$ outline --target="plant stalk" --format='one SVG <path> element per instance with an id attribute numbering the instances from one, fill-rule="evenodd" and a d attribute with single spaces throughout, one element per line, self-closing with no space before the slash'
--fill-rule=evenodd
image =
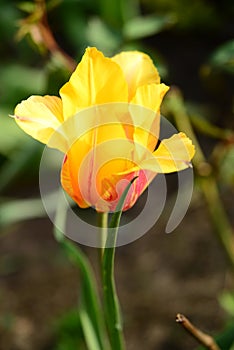
<path id="1" fill-rule="evenodd" d="M 104 249 L 102 257 L 102 279 L 103 297 L 105 314 L 106 322 L 109 334 L 111 346 L 112 350 L 124 350 L 124 342 L 122 322 L 121 314 L 120 310 L 120 306 L 117 294 L 114 276 L 115 247 L 117 236 L 120 217 L 117 224 L 113 229 L 110 224 L 108 232 L 107 245 Z M 106 223 L 105 218 L 104 217 L 102 223 Z"/>

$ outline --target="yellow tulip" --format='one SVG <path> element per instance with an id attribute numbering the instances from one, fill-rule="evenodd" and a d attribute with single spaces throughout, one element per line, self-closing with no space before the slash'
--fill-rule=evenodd
<path id="1" fill-rule="evenodd" d="M 32 96 L 16 106 L 14 116 L 17 123 L 25 132 L 50 147 L 56 148 L 65 153 L 61 174 L 61 182 L 64 189 L 81 208 L 93 206 L 96 210 L 106 212 L 114 210 L 120 197 L 128 182 L 137 176 L 129 192 L 124 205 L 124 211 L 132 207 L 138 198 L 158 173 L 168 173 L 183 170 L 190 166 L 190 162 L 195 152 L 191 141 L 184 133 L 178 133 L 167 139 L 161 141 L 160 145 L 156 148 L 159 136 L 160 106 L 168 87 L 160 82 L 159 74 L 149 56 L 138 51 L 130 52 L 123 52 L 111 58 L 107 58 L 95 48 L 87 48 L 84 56 L 69 80 L 60 90 L 60 98 L 55 96 Z"/>

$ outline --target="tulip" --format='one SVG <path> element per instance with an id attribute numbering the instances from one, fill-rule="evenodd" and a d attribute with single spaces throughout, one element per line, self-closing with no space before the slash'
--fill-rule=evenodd
<path id="1" fill-rule="evenodd" d="M 97 211 L 104 212 L 114 211 L 121 195 L 129 182 L 136 177 L 126 198 L 123 210 L 131 208 L 149 184 L 158 173 L 170 173 L 188 168 L 195 151 L 191 141 L 184 133 L 175 134 L 169 138 L 159 141 L 160 121 L 160 107 L 163 97 L 169 88 L 164 84 L 160 82 L 160 78 L 157 70 L 149 56 L 137 51 L 123 52 L 111 58 L 107 58 L 95 48 L 87 48 L 83 57 L 70 79 L 60 90 L 60 97 L 52 96 L 32 96 L 18 104 L 15 109 L 14 115 L 16 123 L 27 133 L 36 139 L 50 147 L 57 148 L 65 154 L 61 172 L 61 183 L 64 189 L 81 208 L 94 207 Z"/>

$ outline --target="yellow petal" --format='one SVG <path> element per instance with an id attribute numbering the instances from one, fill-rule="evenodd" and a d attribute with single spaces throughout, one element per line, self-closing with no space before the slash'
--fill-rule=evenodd
<path id="1" fill-rule="evenodd" d="M 129 101 L 131 101 L 138 87 L 144 85 L 153 83 L 160 84 L 160 78 L 157 70 L 149 56 L 143 53 L 136 51 L 130 51 L 128 52 L 123 52 L 112 57 L 112 61 L 116 62 L 121 68 L 124 73 L 125 77 L 128 84 L 129 94 Z"/>
<path id="2" fill-rule="evenodd" d="M 137 166 L 128 169 L 124 171 L 119 173 L 118 175 L 122 175 L 130 173 L 139 171 L 141 169 L 146 171 L 150 171 L 155 173 L 170 173 L 182 170 L 192 166 L 190 162 L 193 157 L 195 153 L 195 148 L 190 139 L 183 133 L 178 133 L 167 139 L 162 140 L 157 150 L 152 153 L 146 150 L 145 152 L 141 145 L 135 144 L 135 155 L 134 159 Z"/>
<path id="3" fill-rule="evenodd" d="M 169 87 L 164 84 L 146 84 L 148 85 L 144 85 L 137 88 L 136 93 L 131 101 L 131 103 L 143 106 L 150 109 L 155 111 L 158 112 L 164 96 L 169 89 Z"/>
<path id="4" fill-rule="evenodd" d="M 51 138 L 52 135 L 54 135 L 56 130 L 60 127 L 63 122 L 62 103 L 61 99 L 55 96 L 50 96 L 32 96 L 18 104 L 15 109 L 14 114 L 15 120 L 18 125 L 28 134 L 36 139 L 41 142 L 47 144 Z M 58 133 L 54 138 L 53 136 L 53 141 L 50 146 L 58 149 L 64 151 L 64 145 L 65 141 L 63 136 Z"/>
<path id="5" fill-rule="evenodd" d="M 67 119 L 63 126 L 64 133 L 69 134 L 69 145 L 68 149 L 72 146 L 74 142 L 82 136 L 85 136 L 86 143 L 90 145 L 90 147 L 95 147 L 99 144 L 111 140 L 124 140 L 128 138 L 125 131 L 125 126 L 131 119 L 129 111 L 129 105 L 126 103 L 111 103 L 96 106 L 88 108 L 82 110 L 73 117 Z"/>
<path id="6" fill-rule="evenodd" d="M 194 146 L 189 138 L 183 133 L 178 133 L 167 139 L 162 140 L 162 141 L 157 149 L 153 154 L 153 158 L 143 160 L 140 165 L 144 169 L 150 170 L 159 173 L 169 173 L 178 171 L 183 170 L 191 166 L 190 162 L 194 155 L 195 151 Z"/>
<path id="7" fill-rule="evenodd" d="M 85 53 L 81 61 L 72 75 L 68 83 L 67 83 L 61 88 L 60 93 L 63 103 L 63 110 L 65 118 L 67 118 L 77 113 L 81 109 L 94 105 L 112 102 L 127 102 L 128 95 L 127 88 L 127 84 L 122 71 L 118 65 L 109 58 L 104 57 L 102 53 L 95 48 L 88 48 Z"/>
<path id="8" fill-rule="evenodd" d="M 160 127 L 160 107 L 163 98 L 165 94 L 169 88 L 164 84 L 151 84 L 147 85 L 144 85 L 137 88 L 136 93 L 131 102 L 133 104 L 139 105 L 139 107 L 134 107 L 135 112 L 131 115 L 136 126 L 134 133 L 134 141 L 143 145 L 153 152 L 157 143 Z M 140 108 L 141 105 L 145 108 Z M 139 120 L 139 115 L 141 120 Z"/>

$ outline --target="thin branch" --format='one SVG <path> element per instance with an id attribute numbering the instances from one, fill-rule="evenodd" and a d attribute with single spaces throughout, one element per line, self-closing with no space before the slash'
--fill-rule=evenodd
<path id="1" fill-rule="evenodd" d="M 42 36 L 44 43 L 49 51 L 53 54 L 57 53 L 60 54 L 69 70 L 73 71 L 74 70 L 76 66 L 76 62 L 59 46 L 52 32 L 48 23 L 47 16 L 46 5 L 44 0 L 37 0 L 36 2 L 41 8 L 42 12 L 42 16 L 40 22 L 38 23 L 38 27 Z"/>
<path id="2" fill-rule="evenodd" d="M 181 314 L 177 314 L 176 318 L 176 322 L 182 325 L 185 330 L 191 335 L 200 343 L 208 349 L 213 350 L 221 350 L 213 338 L 209 335 L 203 332 L 193 325 L 185 316 Z"/>
<path id="3" fill-rule="evenodd" d="M 34 0 L 35 5 L 33 10 L 28 17 L 19 21 L 20 28 L 16 36 L 16 40 L 21 40 L 25 35 L 29 34 L 37 47 L 44 50 L 45 49 L 50 52 L 52 56 L 60 58 L 69 71 L 73 71 L 76 67 L 76 63 L 74 59 L 70 56 L 60 47 L 55 38 L 50 28 L 47 17 L 47 8 L 45 0 Z"/>

